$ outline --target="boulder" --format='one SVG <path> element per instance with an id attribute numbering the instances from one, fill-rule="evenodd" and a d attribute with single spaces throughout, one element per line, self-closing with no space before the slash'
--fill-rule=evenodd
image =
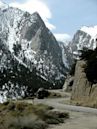
<path id="1" fill-rule="evenodd" d="M 43 88 L 39 88 L 36 94 L 36 97 L 39 99 L 43 99 L 44 97 L 48 97 L 49 96 L 49 92 L 47 90 Z"/>

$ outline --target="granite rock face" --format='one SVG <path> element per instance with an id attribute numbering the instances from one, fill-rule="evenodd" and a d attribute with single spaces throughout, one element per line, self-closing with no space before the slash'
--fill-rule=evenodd
<path id="1" fill-rule="evenodd" d="M 1 38 L 3 43 L 5 43 L 8 48 L 10 52 L 14 54 L 17 60 L 19 60 L 25 64 L 30 70 L 34 68 L 33 67 L 38 71 L 39 75 L 40 76 L 53 83 L 56 81 L 54 80 L 59 80 L 62 78 L 64 78 L 65 68 L 62 58 L 62 53 L 61 48 L 60 48 L 58 43 L 53 35 L 50 31 L 45 25 L 43 21 L 37 12 L 33 13 L 35 14 L 30 14 L 21 10 L 15 8 L 9 7 L 3 10 L 0 10 L 0 28 L 1 26 L 0 33 L 0 38 Z M 18 47 L 19 45 L 20 49 Z"/>
<path id="2" fill-rule="evenodd" d="M 67 73 L 69 69 L 67 65 L 67 63 L 63 62 L 63 57 L 62 50 L 52 33 L 45 25 L 39 14 L 36 11 L 34 14 L 30 14 L 17 8 L 14 8 L 9 6 L 4 3 L 0 4 L 0 102 L 9 97 L 12 98 L 16 98 L 21 97 L 27 95 L 27 96 L 31 96 L 33 91 L 33 89 L 37 89 L 41 87 L 48 88 L 61 88 L 64 82 L 66 74 Z"/>
<path id="3" fill-rule="evenodd" d="M 95 35 L 96 36 L 89 35 L 91 34 L 82 29 L 81 29 L 77 31 L 73 37 L 73 38 L 70 44 L 69 43 L 69 48 L 72 54 L 73 54 L 73 58 L 78 59 L 79 59 L 79 55 L 81 54 L 80 51 L 81 50 L 84 48 L 87 48 L 92 50 L 96 48 L 97 46 L 96 40 L 97 36 L 97 32 Z"/>
<path id="4" fill-rule="evenodd" d="M 68 75 L 63 86 L 63 91 L 71 92 L 72 90 L 74 79 L 74 77 L 69 75 L 69 77 Z"/>
<path id="5" fill-rule="evenodd" d="M 84 70 L 84 69 L 86 66 L 86 62 L 81 60 L 82 61 L 78 61 L 76 65 L 74 80 L 72 94 L 71 98 L 72 102 L 75 102 L 77 104 L 86 106 L 97 107 L 97 84 L 91 84 L 91 82 L 89 82 L 86 76 L 86 74 Z"/>

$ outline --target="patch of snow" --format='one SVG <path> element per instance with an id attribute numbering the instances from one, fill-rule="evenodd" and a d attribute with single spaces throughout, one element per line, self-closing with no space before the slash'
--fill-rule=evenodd
<path id="1" fill-rule="evenodd" d="M 9 7 L 8 6 L 8 5 L 0 1 L 0 9 L 3 10 Z"/>
<path id="2" fill-rule="evenodd" d="M 93 27 L 90 27 L 84 26 L 80 29 L 83 31 L 87 33 L 88 33 L 94 40 L 96 36 L 97 39 L 97 25 Z"/>
<path id="3" fill-rule="evenodd" d="M 34 64 L 36 65 L 37 64 L 37 60 L 34 60 Z"/>
<path id="4" fill-rule="evenodd" d="M 47 54 L 47 50 L 45 50 L 44 52 L 45 56 Z"/>
<path id="5" fill-rule="evenodd" d="M 73 53 L 74 55 L 78 55 L 80 53 L 78 51 L 74 51 Z"/>
<path id="6" fill-rule="evenodd" d="M 44 76 L 40 75 L 39 75 L 41 78 L 47 81 L 48 79 L 47 80 Z"/>
<path id="7" fill-rule="evenodd" d="M 0 91 L 0 103 L 2 103 L 6 101 L 7 100 L 7 96 L 6 95 L 7 91 L 5 90 L 6 91 L 1 92 L 3 91 Z"/>
<path id="8" fill-rule="evenodd" d="M 13 45 L 15 41 L 15 33 L 14 28 L 10 28 L 8 40 L 8 46 L 10 51 L 13 52 Z"/>
<path id="9" fill-rule="evenodd" d="M 15 59 L 19 61 L 18 62 L 27 68 L 27 65 L 26 64 L 21 61 L 23 60 L 21 60 L 17 57 L 14 55 Z"/>
<path id="10" fill-rule="evenodd" d="M 24 53 L 27 59 L 31 60 L 31 61 L 35 60 L 35 56 L 36 52 L 29 48 L 30 49 L 27 49 Z"/>
<path id="11" fill-rule="evenodd" d="M 64 44 L 60 43 L 59 44 L 62 49 L 62 59 L 65 66 L 65 67 L 69 68 L 68 60 L 67 59 L 67 55 L 65 53 Z"/>

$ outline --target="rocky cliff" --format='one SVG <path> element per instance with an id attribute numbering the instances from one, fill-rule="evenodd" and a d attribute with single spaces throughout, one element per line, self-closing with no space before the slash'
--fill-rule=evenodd
<path id="1" fill-rule="evenodd" d="M 77 103 L 75 104 L 86 106 L 97 107 L 97 84 L 93 84 L 90 82 L 88 80 L 86 76 L 85 70 L 86 64 L 86 62 L 81 60 L 82 61 L 78 61 L 76 65 L 75 72 L 73 87 L 72 94 L 71 98 L 72 102 Z"/>
<path id="2" fill-rule="evenodd" d="M 10 52 L 14 54 L 17 60 L 21 60 L 30 70 L 34 68 L 32 67 L 35 67 L 41 77 L 45 78 L 45 80 L 48 80 L 53 83 L 56 81 L 54 80 L 58 80 L 62 77 L 64 77 L 65 67 L 63 63 L 62 56 L 61 48 L 59 47 L 58 43 L 53 35 L 48 29 L 45 25 L 43 21 L 37 12 L 33 14 L 32 15 L 27 12 L 24 12 L 18 9 L 10 7 L 6 7 L 6 9 L 4 9 L 0 10 L 0 38 L 1 38 L 3 43 L 5 43 L 8 48 Z"/>
<path id="3" fill-rule="evenodd" d="M 63 56 L 62 49 L 57 41 L 53 35 L 50 31 L 45 25 L 43 21 L 37 12 L 33 13 L 35 14 L 30 14 L 19 9 L 10 7 L 4 3 L 0 4 L 0 99 L 2 100 L 9 97 L 10 98 L 16 98 L 24 96 L 25 98 L 25 93 L 27 96 L 31 96 L 33 92 L 33 88 L 35 90 L 41 87 L 50 88 L 48 87 L 57 88 L 61 88 L 64 82 L 66 73 L 68 72 L 68 70 L 67 61 L 65 64 L 64 60 L 65 60 Z"/>
<path id="4" fill-rule="evenodd" d="M 68 50 L 70 54 L 71 52 L 73 56 L 72 60 L 73 59 L 79 60 L 80 58 L 81 52 L 83 49 L 84 48 L 86 49 L 87 47 L 87 51 L 89 48 L 91 52 L 93 50 L 97 47 L 97 39 L 96 41 L 97 37 L 97 26 L 91 27 L 87 27 L 85 26 L 83 27 L 75 33 L 75 34 L 71 42 L 71 43 L 68 44 L 68 48 L 69 48 Z M 69 78 L 67 77 L 65 85 L 66 88 L 67 86 L 67 90 L 69 88 L 69 84 L 66 82 L 70 82 L 70 81 L 72 78 L 73 77 Z M 80 71 L 77 73 L 79 73 L 78 78 L 76 74 L 76 79 L 77 77 L 76 81 L 78 80 L 77 84 L 78 83 L 80 83 L 79 80 L 79 76 L 81 76 Z M 81 69 L 79 68 L 81 68 L 81 65 L 80 67 L 81 63 L 77 63 L 77 68 Z M 82 84 L 78 84 L 78 85 L 82 85 L 85 82 L 83 81 L 84 82 L 81 81 Z M 86 78 L 85 71 L 82 75 L 84 74 L 85 75 L 84 79 L 86 79 L 85 76 Z M 71 87 L 72 88 L 75 84 Z M 76 91 L 75 95 L 77 93 Z M 80 93 L 77 94 L 80 95 Z M 84 93 L 83 90 L 82 92 Z M 89 71 L 91 71 L 90 69 Z"/>
<path id="5" fill-rule="evenodd" d="M 69 75 L 69 77 L 68 75 L 63 86 L 63 91 L 70 92 L 72 91 L 73 81 L 74 81 L 74 77 Z"/>
<path id="6" fill-rule="evenodd" d="M 82 28 L 75 33 L 71 42 L 68 46 L 69 46 L 69 49 L 71 53 L 72 53 L 74 58 L 79 59 L 80 51 L 81 50 L 84 48 L 92 49 L 92 50 L 96 48 L 97 46 L 96 40 L 97 36 L 97 26 L 92 27 L 88 27 L 84 26 Z"/>

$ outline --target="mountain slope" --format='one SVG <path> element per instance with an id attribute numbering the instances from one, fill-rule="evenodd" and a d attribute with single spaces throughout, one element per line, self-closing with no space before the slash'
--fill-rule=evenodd
<path id="1" fill-rule="evenodd" d="M 13 54 L 14 52 L 18 58 L 19 59 L 23 61 L 25 57 L 27 61 L 26 62 L 24 61 L 25 64 L 30 68 L 30 67 L 27 63 L 27 62 L 31 62 L 34 66 L 37 66 L 37 70 L 40 70 L 41 74 L 42 74 L 46 77 L 50 76 L 49 78 L 51 81 L 52 75 L 53 76 L 58 73 L 57 77 L 62 76 L 61 71 L 65 71 L 63 69 L 64 69 L 61 50 L 58 44 L 58 43 L 51 32 L 47 29 L 44 23 L 37 12 L 31 15 L 29 13 L 21 11 L 21 10 L 9 7 L 10 8 L 4 9 L 5 10 L 1 11 L 1 15 L 0 20 L 1 20 L 0 25 L 2 31 L 1 32 L 0 37 L 3 37 L 4 40 L 9 49 Z M 20 44 L 21 49 L 17 54 L 13 51 L 16 50 L 12 48 L 15 46 L 18 47 L 18 44 Z M 44 71 L 43 71 L 39 69 L 43 69 L 39 67 L 43 67 Z M 55 72 L 56 70 L 56 74 Z M 49 73 L 50 71 L 50 75 Z M 63 65 L 63 68 L 62 67 Z"/>
<path id="2" fill-rule="evenodd" d="M 9 98 L 18 98 L 32 96 L 35 91 L 39 88 L 42 87 L 46 88 L 51 87 L 54 85 L 52 84 L 43 78 L 38 76 L 38 73 L 34 67 L 31 71 L 23 62 L 17 60 L 17 59 L 14 54 L 11 53 L 6 46 L 6 45 L 3 44 L 2 40 L 0 40 L 0 102 L 2 102 Z"/>
<path id="3" fill-rule="evenodd" d="M 96 41 L 97 35 L 97 29 L 96 31 L 97 26 L 93 26 L 95 27 L 83 27 L 75 33 L 75 34 L 70 44 L 69 43 L 69 47 L 72 54 L 73 52 L 74 58 L 77 58 L 80 53 L 79 51 L 83 49 L 83 48 L 94 49 L 95 49 L 97 45 Z"/>
<path id="4" fill-rule="evenodd" d="M 49 87 L 56 88 L 60 88 L 63 84 L 65 77 L 66 73 L 68 69 L 67 65 L 64 65 L 63 60 L 62 50 L 58 43 L 53 35 L 45 25 L 43 21 L 37 12 L 36 12 L 32 15 L 27 12 L 22 11 L 16 8 L 9 7 L 9 6 L 3 3 L 0 3 L 0 45 L 4 47 L 2 48 L 1 46 L 0 50 L 1 54 L 0 55 L 0 59 L 1 63 L 0 64 L 1 79 L 0 92 L 1 96 L 6 96 L 2 98 L 6 98 L 7 96 L 12 97 L 16 97 L 22 94 L 21 92 L 24 92 L 24 94 L 28 94 L 28 96 L 30 96 L 30 92 L 33 92 L 33 89 L 36 89 L 40 87 L 44 87 L 49 88 Z M 29 91 L 27 92 L 24 91 L 28 89 Z M 10 90 L 6 91 L 6 86 L 8 90 L 9 89 Z M 12 91 L 12 86 L 14 90 Z M 6 93 L 8 95 L 5 95 L 5 91 Z M 16 89 L 17 86 L 18 92 Z M 8 77 L 3 77 L 6 76 Z M 3 84 L 1 83 L 4 82 Z"/>

